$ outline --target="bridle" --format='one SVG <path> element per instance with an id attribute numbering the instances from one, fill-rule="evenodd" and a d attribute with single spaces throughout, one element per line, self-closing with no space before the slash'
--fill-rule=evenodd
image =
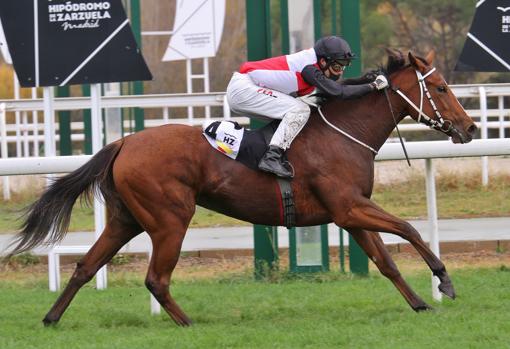
<path id="1" fill-rule="evenodd" d="M 426 85 L 426 78 L 432 74 L 436 70 L 435 66 L 423 75 L 420 71 L 416 70 L 415 71 L 420 89 L 420 104 L 419 109 L 398 87 L 390 86 L 391 90 L 399 95 L 414 109 L 418 112 L 417 122 L 422 123 L 428 126 L 432 129 L 437 130 L 449 136 L 452 132 L 456 133 L 463 141 L 464 136 L 455 128 L 450 120 L 442 118 L 443 117 L 437 108 L 435 103 Z M 424 93 L 425 94 L 437 118 L 433 119 L 423 112 Z"/>
<path id="2" fill-rule="evenodd" d="M 397 87 L 390 84 L 389 89 L 401 96 L 408 104 L 418 112 L 417 122 L 427 125 L 432 129 L 440 131 L 450 137 L 449 133 L 456 133 L 464 143 L 465 136 L 455 128 L 450 120 L 443 118 L 436 105 L 426 85 L 425 79 L 432 74 L 436 69 L 435 66 L 423 75 L 421 72 L 415 69 L 415 71 L 420 89 L 420 108 L 413 102 Z M 377 150 L 368 145 L 335 126 L 326 119 L 319 105 L 315 105 L 318 109 L 319 114 L 325 123 L 332 128 L 358 144 L 368 149 L 376 155 L 378 154 Z M 396 129 L 398 133 L 400 141 L 408 163 L 410 165 L 409 158 L 402 138 L 398 129 L 398 125 L 392 105 L 387 92 L 388 89 L 384 89 L 391 113 L 394 120 Z M 433 119 L 424 113 L 423 110 L 424 95 L 426 95 L 436 115 L 436 119 Z"/>

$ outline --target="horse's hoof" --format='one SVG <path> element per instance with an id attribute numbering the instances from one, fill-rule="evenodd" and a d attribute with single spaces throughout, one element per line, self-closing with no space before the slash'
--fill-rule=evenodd
<path id="1" fill-rule="evenodd" d="M 443 282 L 439 284 L 438 288 L 440 291 L 441 292 L 452 299 L 454 299 L 456 298 L 456 294 L 452 283 L 451 282 L 445 283 Z"/>
<path id="2" fill-rule="evenodd" d="M 58 323 L 58 319 L 50 319 L 47 315 L 42 321 L 45 327 L 47 327 L 55 325 Z"/>
<path id="3" fill-rule="evenodd" d="M 192 325 L 193 324 L 191 320 L 187 319 L 183 320 L 185 319 L 181 319 L 177 321 L 174 322 L 179 326 L 182 327 L 188 327 Z"/>
<path id="4" fill-rule="evenodd" d="M 413 307 L 413 310 L 416 312 L 430 311 L 433 310 L 433 307 L 425 303 L 423 303 L 417 306 Z"/>
<path id="5" fill-rule="evenodd" d="M 177 325 L 181 327 L 187 327 L 192 325 L 194 323 L 185 315 L 180 315 L 178 316 L 172 316 L 172 318 Z"/>

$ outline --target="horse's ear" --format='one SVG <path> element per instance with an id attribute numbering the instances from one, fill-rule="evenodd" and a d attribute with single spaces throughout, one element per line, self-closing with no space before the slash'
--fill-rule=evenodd
<path id="1" fill-rule="evenodd" d="M 426 69 L 426 67 L 423 61 L 422 60 L 415 57 L 412 52 L 409 52 L 408 55 L 409 61 L 410 63 L 414 68 L 422 73 L 424 73 Z"/>
<path id="2" fill-rule="evenodd" d="M 425 59 L 429 65 L 433 65 L 432 64 L 435 58 L 435 51 L 433 48 L 427 55 Z"/>

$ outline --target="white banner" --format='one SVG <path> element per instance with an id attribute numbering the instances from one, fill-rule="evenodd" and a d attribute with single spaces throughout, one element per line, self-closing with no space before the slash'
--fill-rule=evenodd
<path id="1" fill-rule="evenodd" d="M 221 41 L 225 15 L 225 0 L 178 0 L 176 7 L 176 14 L 174 26 L 171 39 L 166 52 L 162 61 L 170 61 L 199 58 L 214 57 Z"/>
<path id="2" fill-rule="evenodd" d="M 12 59 L 10 55 L 8 47 L 3 28 L 1 20 L 0 21 L 0 50 L 4 59 L 7 64 L 12 64 Z"/>

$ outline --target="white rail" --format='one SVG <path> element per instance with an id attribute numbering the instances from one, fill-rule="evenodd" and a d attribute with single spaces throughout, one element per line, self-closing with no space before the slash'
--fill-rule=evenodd
<path id="1" fill-rule="evenodd" d="M 223 107 L 223 102 L 224 92 L 215 92 L 211 93 L 175 94 L 142 95 L 122 96 L 103 96 L 101 99 L 101 106 L 106 109 L 111 108 L 134 108 L 132 107 L 147 108 L 186 107 L 191 106 L 195 107 L 206 106 L 214 106 Z M 91 108 L 91 97 L 67 97 L 65 98 L 55 98 L 53 107 L 55 111 L 62 111 L 83 110 Z M 5 103 L 7 112 L 40 111 L 44 111 L 44 104 L 42 99 L 25 99 L 23 100 L 0 100 L 0 103 Z"/>
<path id="2" fill-rule="evenodd" d="M 439 141 L 409 142 L 405 143 L 410 159 L 428 159 L 441 158 L 464 157 L 493 156 L 510 154 L 510 139 L 488 139 L 486 140 L 474 140 L 467 144 L 454 144 L 449 141 Z M 383 144 L 383 146 L 375 160 L 400 160 L 405 159 L 401 145 L 397 143 Z"/>
<path id="3" fill-rule="evenodd" d="M 427 159 L 461 157 L 469 157 L 510 155 L 510 139 L 490 139 L 488 140 L 474 140 L 467 144 L 454 144 L 448 141 L 407 142 L 406 146 L 410 159 Z M 91 159 L 92 155 L 80 155 L 76 156 L 66 156 L 22 158 L 9 158 L 0 160 L 0 176 L 25 175 L 56 173 L 69 173 L 81 166 Z M 405 159 L 401 146 L 397 143 L 388 143 L 383 145 L 376 158 L 377 161 L 389 160 L 401 160 Z"/>

